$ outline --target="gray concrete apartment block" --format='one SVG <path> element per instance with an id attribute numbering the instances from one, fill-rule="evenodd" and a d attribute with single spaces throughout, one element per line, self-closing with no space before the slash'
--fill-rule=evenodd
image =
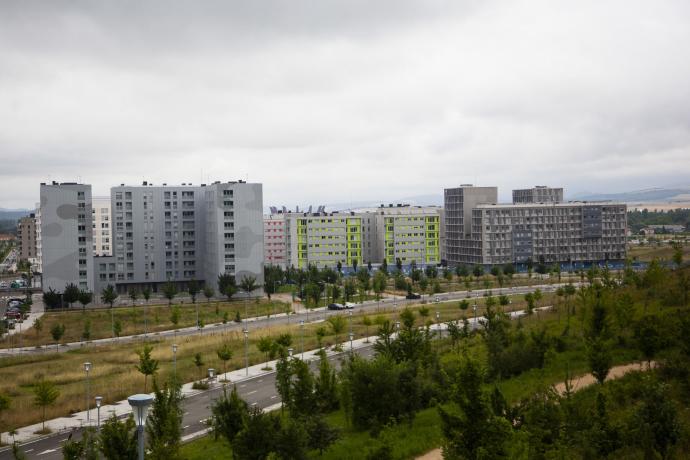
<path id="1" fill-rule="evenodd" d="M 68 283 L 73 283 L 85 290 L 93 290 L 93 264 L 91 186 L 84 184 L 54 182 L 50 184 L 41 183 L 40 188 L 41 238 L 41 250 L 43 277 L 42 285 L 44 290 L 52 289 L 62 292 Z"/>
<path id="2" fill-rule="evenodd" d="M 529 189 L 517 189 L 512 191 L 513 201 L 514 204 L 523 203 L 558 203 L 563 202 L 564 199 L 563 188 L 555 188 L 544 186 L 536 186 Z"/>

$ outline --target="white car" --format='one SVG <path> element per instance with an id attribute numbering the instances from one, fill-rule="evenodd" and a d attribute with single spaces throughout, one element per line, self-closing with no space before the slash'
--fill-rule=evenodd
<path id="1" fill-rule="evenodd" d="M 354 309 L 356 305 L 357 304 L 355 304 L 351 302 L 346 302 L 345 304 L 345 308 L 348 309 Z"/>

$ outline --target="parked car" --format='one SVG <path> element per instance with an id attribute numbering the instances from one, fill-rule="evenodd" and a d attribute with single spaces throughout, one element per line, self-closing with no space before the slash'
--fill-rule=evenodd
<path id="1" fill-rule="evenodd" d="M 7 289 L 9 287 L 7 282 L 3 282 L 5 281 L 1 282 L 0 283 L 0 289 Z"/>
<path id="2" fill-rule="evenodd" d="M 344 306 L 345 309 L 355 309 L 353 308 L 357 305 L 351 302 L 346 302 Z"/>
<path id="3" fill-rule="evenodd" d="M 406 295 L 406 299 L 410 300 L 421 299 L 421 295 L 417 293 L 411 293 Z"/>
<path id="4" fill-rule="evenodd" d="M 342 304 L 336 303 L 332 303 L 328 305 L 328 309 L 331 310 L 341 310 L 345 308 Z"/>

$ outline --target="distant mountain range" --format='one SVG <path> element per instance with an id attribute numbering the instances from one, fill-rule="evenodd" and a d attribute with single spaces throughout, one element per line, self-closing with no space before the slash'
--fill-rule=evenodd
<path id="1" fill-rule="evenodd" d="M 0 208 L 0 220 L 16 220 L 27 215 L 33 211 L 26 209 L 10 209 Z"/>
<path id="2" fill-rule="evenodd" d="M 657 202 L 690 201 L 690 187 L 686 188 L 653 188 L 635 191 L 616 193 L 598 193 L 584 192 L 566 197 L 570 200 L 595 201 L 602 200 L 610 200 L 628 203 Z"/>

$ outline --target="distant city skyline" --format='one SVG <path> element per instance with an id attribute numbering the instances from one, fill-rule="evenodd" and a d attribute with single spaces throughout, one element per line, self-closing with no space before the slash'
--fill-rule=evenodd
<path id="1" fill-rule="evenodd" d="M 141 3 L 6 1 L 0 7 L 0 208 L 31 208 L 38 200 L 39 182 L 76 181 L 93 184 L 93 195 L 107 195 L 111 186 L 147 182 L 177 184 L 244 179 L 264 184 L 265 204 L 331 203 L 398 200 L 407 196 L 441 195 L 443 188 L 467 183 L 498 186 L 500 200 L 509 200 L 510 189 L 543 185 L 564 186 L 567 197 L 588 191 L 600 193 L 690 185 L 690 61 L 679 52 L 690 45 L 690 4 L 681 0 L 660 2 L 616 0 L 611 2 L 402 0 L 330 2 L 295 1 L 175 3 L 160 1 Z"/>

